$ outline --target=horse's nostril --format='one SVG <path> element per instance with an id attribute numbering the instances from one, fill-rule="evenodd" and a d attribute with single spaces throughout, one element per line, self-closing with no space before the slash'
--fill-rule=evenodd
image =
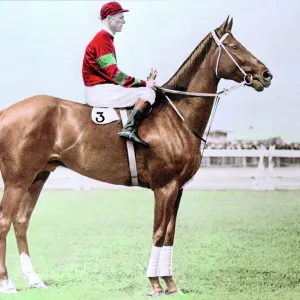
<path id="1" fill-rule="evenodd" d="M 273 75 L 268 71 L 264 71 L 262 75 L 265 80 L 270 81 L 273 77 Z"/>

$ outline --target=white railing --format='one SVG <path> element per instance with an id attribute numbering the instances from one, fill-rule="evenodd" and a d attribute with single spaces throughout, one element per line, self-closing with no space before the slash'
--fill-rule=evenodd
<path id="1" fill-rule="evenodd" d="M 290 166 L 286 168 L 274 167 L 276 158 L 278 160 L 284 158 L 300 158 L 300 150 L 276 150 L 274 146 L 271 146 L 268 150 L 263 146 L 259 149 L 208 149 L 204 151 L 203 160 L 208 159 L 203 165 L 209 170 L 210 163 L 208 163 L 211 158 L 240 158 L 243 168 L 230 168 L 231 172 L 226 172 L 226 166 L 211 175 L 215 175 L 219 182 L 220 186 L 221 186 L 220 177 L 217 176 L 218 173 L 224 173 L 223 180 L 227 174 L 227 178 L 231 176 L 236 179 L 239 178 L 244 181 L 244 183 L 233 180 L 233 184 L 231 186 L 228 182 L 224 184 L 224 188 L 232 189 L 244 187 L 246 189 L 272 190 L 279 189 L 300 189 L 300 164 Z M 256 168 L 247 168 L 247 158 L 258 158 Z M 248 174 L 243 174 L 243 169 Z M 204 172 L 200 168 L 199 173 Z M 245 179 L 249 180 L 245 184 Z M 278 162 L 277 165 L 281 165 Z"/>
<path id="2" fill-rule="evenodd" d="M 204 152 L 204 157 L 267 157 L 271 159 L 275 157 L 296 158 L 300 158 L 300 150 L 277 150 L 273 147 L 270 147 L 270 149 L 267 149 L 263 147 L 257 150 L 255 149 L 206 149 Z"/>
<path id="3" fill-rule="evenodd" d="M 246 168 L 246 158 L 250 157 L 255 158 L 259 158 L 258 169 L 263 164 L 265 156 L 268 160 L 268 166 L 270 170 L 274 167 L 274 158 L 300 158 L 300 150 L 276 150 L 274 146 L 271 146 L 268 150 L 263 146 L 259 149 L 205 149 L 203 157 L 206 158 L 227 158 L 231 157 L 238 158 L 242 158 L 243 163 L 241 164 Z"/>
<path id="4" fill-rule="evenodd" d="M 300 164 L 289 167 L 281 168 L 274 167 L 274 160 L 281 158 L 300 158 L 300 150 L 277 150 L 272 147 L 268 149 L 263 148 L 256 150 L 239 149 L 235 150 L 227 149 L 209 149 L 205 150 L 203 160 L 207 159 L 222 158 L 220 159 L 236 158 L 242 161 L 241 167 L 227 166 L 210 168 L 207 162 L 202 161 L 202 165 L 191 181 L 186 184 L 186 189 L 258 189 L 263 190 L 286 189 L 300 189 Z M 123 189 L 127 187 L 111 185 L 87 178 L 67 169 L 59 167 L 52 173 L 44 188 L 57 189 L 71 189 L 78 190 L 101 189 Z M 255 164 L 251 167 L 246 167 L 246 158 L 256 158 Z M 3 182 L 0 176 L 0 188 L 3 188 Z"/>

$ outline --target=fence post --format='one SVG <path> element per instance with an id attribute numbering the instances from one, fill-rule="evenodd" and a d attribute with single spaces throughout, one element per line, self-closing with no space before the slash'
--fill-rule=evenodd
<path id="1" fill-rule="evenodd" d="M 272 155 L 274 150 L 275 150 L 275 146 L 273 145 L 271 146 L 270 147 L 268 153 L 268 168 L 271 176 L 272 174 L 272 173 L 274 169 L 274 164 Z"/>
<path id="2" fill-rule="evenodd" d="M 272 155 L 274 150 L 275 150 L 275 146 L 273 145 L 269 147 L 268 154 L 268 169 L 266 182 L 268 191 L 269 190 L 275 190 L 275 181 L 273 177 L 274 169 L 274 164 Z"/>
<path id="3" fill-rule="evenodd" d="M 259 160 L 257 170 L 257 174 L 255 180 L 255 185 L 254 189 L 260 190 L 265 189 L 265 184 L 264 186 L 265 180 L 265 168 L 264 161 L 265 151 L 266 149 L 264 145 L 261 145 L 260 149 L 258 150 L 259 152 Z"/>

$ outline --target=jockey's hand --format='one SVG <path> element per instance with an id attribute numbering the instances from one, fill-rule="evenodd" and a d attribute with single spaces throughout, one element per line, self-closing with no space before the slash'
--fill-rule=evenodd
<path id="1" fill-rule="evenodd" d="M 147 78 L 147 84 L 146 86 L 150 88 L 155 89 L 156 84 L 155 79 L 157 75 L 157 70 L 153 69 L 151 69 L 151 71 L 148 77 Z"/>
<path id="2" fill-rule="evenodd" d="M 147 81 L 152 78 L 155 80 L 157 75 L 157 70 L 153 69 L 152 67 L 151 70 L 151 71 L 148 77 L 147 76 Z"/>
<path id="3" fill-rule="evenodd" d="M 152 79 L 150 79 L 149 81 L 148 79 L 146 86 L 149 88 L 151 88 L 155 90 L 157 85 L 156 86 L 156 82 Z"/>

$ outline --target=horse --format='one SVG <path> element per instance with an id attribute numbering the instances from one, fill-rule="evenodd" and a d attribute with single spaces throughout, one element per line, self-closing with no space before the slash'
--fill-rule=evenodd
<path id="1" fill-rule="evenodd" d="M 27 233 L 31 216 L 41 191 L 50 174 L 60 165 L 86 176 L 104 182 L 117 185 L 131 186 L 131 176 L 129 170 L 126 143 L 118 134 L 122 128 L 120 121 L 98 126 L 91 121 L 91 106 L 74 102 L 47 95 L 37 95 L 18 102 L 0 112 L 0 167 L 4 183 L 4 190 L 0 208 L 0 293 L 16 293 L 17 291 L 12 281 L 8 276 L 6 265 L 6 238 L 12 223 L 14 228 L 20 259 L 22 273 L 26 276 L 30 287 L 35 288 L 47 287 L 35 271 L 29 253 Z M 151 297 L 164 294 L 160 279 L 166 282 L 167 294 L 179 292 L 172 273 L 172 255 L 177 215 L 185 183 L 191 179 L 200 167 L 201 157 L 201 141 L 212 111 L 215 98 L 199 97 L 177 94 L 172 97 L 173 108 L 166 99 L 164 93 L 158 90 L 155 103 L 151 113 L 139 127 L 138 135 L 151 146 L 134 145 L 135 151 L 139 186 L 153 190 L 155 199 L 152 247 L 147 274 L 152 287 Z M 247 85 L 259 92 L 270 86 L 273 76 L 267 67 L 255 57 L 240 43 L 234 38 L 232 31 L 233 19 L 228 17 L 220 26 L 205 37 L 173 75 L 162 87 L 182 92 L 209 93 L 216 93 L 219 82 L 221 78 L 235 81 L 239 83 L 245 81 Z M 174 106 L 185 117 L 185 123 L 174 110 Z"/>

